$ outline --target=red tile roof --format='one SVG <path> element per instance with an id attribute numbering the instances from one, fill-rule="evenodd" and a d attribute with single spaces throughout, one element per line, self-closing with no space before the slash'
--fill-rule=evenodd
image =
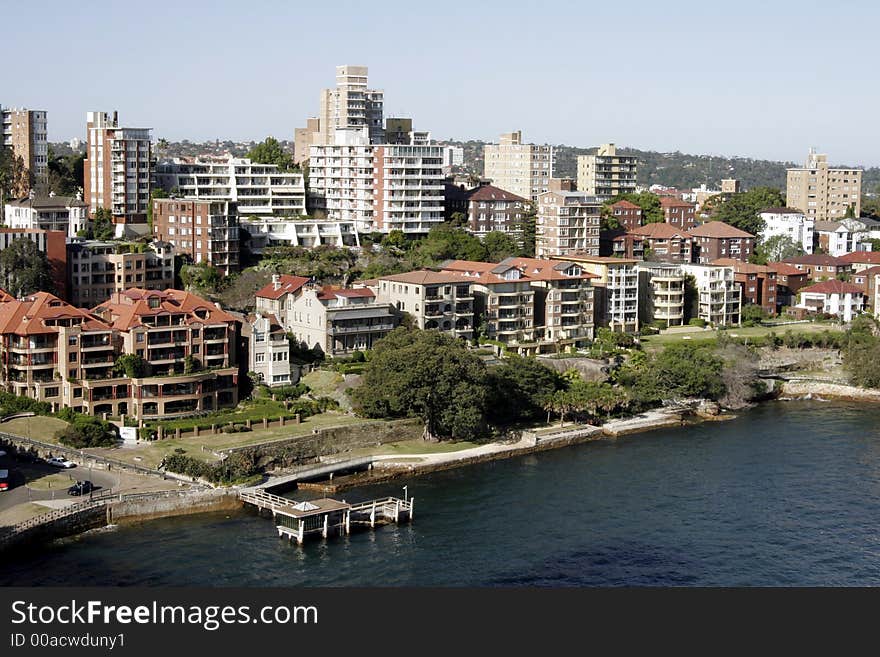
<path id="1" fill-rule="evenodd" d="M 843 266 L 849 264 L 837 257 L 824 254 L 804 254 L 806 255 L 797 256 L 783 260 L 782 262 L 787 264 L 816 265 L 828 265 Z"/>
<path id="2" fill-rule="evenodd" d="M 718 221 L 709 221 L 688 231 L 690 235 L 697 237 L 720 238 L 755 238 L 752 234 L 734 227 L 724 222 Z"/>
<path id="3" fill-rule="evenodd" d="M 366 288 L 346 289 L 342 288 L 324 287 L 316 297 L 320 300 L 328 300 L 337 297 L 355 298 L 364 297 L 374 297 L 375 295 L 372 290 Z"/>
<path id="4" fill-rule="evenodd" d="M 678 237 L 684 239 L 688 239 L 691 237 L 688 232 L 677 228 L 670 224 L 663 222 L 656 222 L 647 224 L 631 230 L 630 233 L 652 239 L 672 239 Z"/>
<path id="5" fill-rule="evenodd" d="M 876 265 L 880 264 L 880 252 L 876 252 L 870 251 L 866 252 L 862 251 L 855 251 L 839 257 L 840 260 L 848 263 L 869 264 Z"/>
<path id="6" fill-rule="evenodd" d="M 695 209 L 695 204 L 687 202 L 675 197 L 671 196 L 661 196 L 660 200 L 660 204 L 662 208 L 671 207 L 685 207 Z"/>
<path id="7" fill-rule="evenodd" d="M 527 202 L 527 199 L 514 194 L 492 185 L 482 185 L 465 193 L 468 200 L 485 201 L 499 201 L 522 202 Z"/>
<path id="8" fill-rule="evenodd" d="M 782 262 L 775 262 L 773 263 L 768 263 L 768 267 L 772 268 L 779 275 L 789 276 L 798 275 L 808 276 L 808 271 L 800 270 L 793 266 Z"/>
<path id="9" fill-rule="evenodd" d="M 821 282 L 800 289 L 798 293 L 816 293 L 829 295 L 830 294 L 844 294 L 848 293 L 855 294 L 864 294 L 863 288 L 853 284 L 841 281 L 835 279 Z"/>
<path id="10" fill-rule="evenodd" d="M 235 318 L 212 303 L 189 292 L 171 289 L 162 291 L 131 288 L 122 292 L 114 293 L 109 300 L 94 308 L 91 312 L 109 323 L 116 329 L 126 331 L 143 324 L 142 317 L 172 314 L 182 314 L 186 324 L 214 324 L 234 322 Z"/>
<path id="11" fill-rule="evenodd" d="M 110 330 L 110 326 L 84 310 L 75 307 L 47 292 L 37 292 L 21 300 L 11 300 L 0 304 L 0 334 L 15 334 L 20 336 L 57 333 L 56 321 L 62 320 L 80 326 L 84 329 L 99 330 Z"/>
<path id="12" fill-rule="evenodd" d="M 598 278 L 598 276 L 582 269 L 580 274 L 574 277 L 566 275 L 563 272 L 571 267 L 574 263 L 564 260 L 517 257 L 506 258 L 497 267 L 508 266 L 518 267 L 526 276 L 535 280 L 569 280 L 573 278 L 587 279 Z"/>
<path id="13" fill-rule="evenodd" d="M 255 296 L 258 297 L 272 299 L 277 299 L 288 293 L 295 292 L 308 283 L 310 279 L 298 276 L 286 275 L 280 275 L 279 287 L 276 289 L 274 281 L 269 283 L 256 292 Z"/>
<path id="14" fill-rule="evenodd" d="M 641 211 L 641 207 L 633 203 L 626 200 L 621 200 L 611 205 L 612 208 L 620 208 L 630 210 L 637 210 Z"/>
<path id="15" fill-rule="evenodd" d="M 438 272 L 427 270 L 419 270 L 403 273 L 383 276 L 378 280 L 421 285 L 439 284 L 450 283 L 457 283 L 462 282 L 460 276 L 449 272 Z"/>
<path id="16" fill-rule="evenodd" d="M 15 299 L 14 297 L 4 290 L 5 289 L 0 288 L 0 303 L 10 301 L 14 301 Z"/>

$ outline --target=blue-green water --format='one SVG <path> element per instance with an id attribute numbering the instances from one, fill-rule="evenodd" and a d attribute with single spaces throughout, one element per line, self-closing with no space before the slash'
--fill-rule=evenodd
<path id="1" fill-rule="evenodd" d="M 660 431 L 540 453 L 347 492 L 347 501 L 401 493 L 405 483 L 416 500 L 416 517 L 412 525 L 389 526 L 323 541 L 317 538 L 301 548 L 277 537 L 270 519 L 250 511 L 157 520 L 63 541 L 0 567 L 0 585 L 20 585 L 439 586 L 748 585 L 880 585 L 880 406 L 814 402 L 781 402 L 759 406 L 733 421 Z"/>

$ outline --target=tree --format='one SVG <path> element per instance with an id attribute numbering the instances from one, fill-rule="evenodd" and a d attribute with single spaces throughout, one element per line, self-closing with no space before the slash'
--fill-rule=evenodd
<path id="1" fill-rule="evenodd" d="M 36 243 L 25 237 L 14 239 L 7 247 L 0 252 L 0 279 L 2 279 L 2 287 L 15 296 L 27 295 L 40 291 L 55 291 L 48 259 L 46 254 L 40 250 Z"/>
<path id="2" fill-rule="evenodd" d="M 277 165 L 281 171 L 287 171 L 295 169 L 291 155 L 284 150 L 281 145 L 275 138 L 270 136 L 256 146 L 248 152 L 247 157 L 256 163 L 269 164 Z"/>
<path id="3" fill-rule="evenodd" d="M 204 262 L 202 263 L 181 266 L 180 273 L 181 280 L 185 287 L 195 289 L 208 295 L 218 293 L 222 282 L 222 276 L 216 268 Z"/>
<path id="4" fill-rule="evenodd" d="M 128 378 L 142 378 L 148 375 L 150 371 L 150 365 L 144 358 L 136 354 L 123 354 L 117 358 L 114 367 L 114 373 L 118 375 L 123 375 Z"/>
<path id="5" fill-rule="evenodd" d="M 150 200 L 147 210 L 147 220 L 151 235 L 152 234 L 153 228 L 153 199 L 167 198 L 169 197 L 168 193 L 162 188 L 155 188 L 151 191 Z"/>
<path id="6" fill-rule="evenodd" d="M 753 326 L 766 318 L 767 314 L 763 307 L 755 304 L 747 304 L 742 306 L 741 313 L 741 318 L 743 326 Z"/>
<path id="7" fill-rule="evenodd" d="M 107 240 L 113 239 L 115 235 L 115 230 L 112 219 L 112 212 L 108 209 L 99 206 L 95 211 L 91 221 L 87 228 L 80 231 L 77 235 L 86 239 Z"/>
<path id="8" fill-rule="evenodd" d="M 758 235 L 764 230 L 764 222 L 758 214 L 769 207 L 781 207 L 785 205 L 785 200 L 779 190 L 771 187 L 757 187 L 746 192 L 731 195 L 721 201 L 711 216 L 712 220 L 721 221 L 754 235 Z"/>
<path id="9" fill-rule="evenodd" d="M 520 241 L 521 253 L 526 257 L 534 257 L 536 250 L 536 230 L 537 212 L 534 204 L 529 203 L 527 208 L 521 215 L 520 219 L 516 221 L 512 227 L 512 231 L 519 235 Z"/>
<path id="10" fill-rule="evenodd" d="M 226 280 L 223 289 L 220 293 L 220 300 L 224 306 L 245 312 L 253 310 L 255 306 L 255 293 L 271 281 L 271 272 L 265 270 L 247 269 L 237 274 L 230 275 Z"/>
<path id="11" fill-rule="evenodd" d="M 684 323 L 688 323 L 692 319 L 699 317 L 699 295 L 695 276 L 687 273 L 684 277 L 684 292 L 683 297 Z"/>
<path id="12" fill-rule="evenodd" d="M 425 438 L 429 440 L 479 438 L 486 434 L 487 426 L 485 419 L 489 394 L 486 366 L 478 356 L 470 352 L 462 342 L 438 332 L 398 327 L 374 345 L 371 359 L 364 369 L 361 385 L 351 393 L 357 412 L 367 417 L 419 417 L 425 424 Z"/>
<path id="13" fill-rule="evenodd" d="M 468 222 L 466 214 L 461 212 L 455 212 L 450 215 L 449 222 L 452 226 L 459 227 L 466 227 Z"/>
<path id="14" fill-rule="evenodd" d="M 490 262 L 499 262 L 509 257 L 520 254 L 521 250 L 516 240 L 511 234 L 498 231 L 493 231 L 486 234 L 482 241 L 487 251 L 487 260 Z"/>
<path id="15" fill-rule="evenodd" d="M 489 417 L 494 425 L 503 425 L 538 418 L 543 410 L 543 401 L 558 390 L 564 389 L 565 383 L 559 373 L 543 365 L 536 358 L 528 358 L 510 354 L 501 364 L 489 370 L 489 379 L 491 390 L 489 409 Z"/>
<path id="16" fill-rule="evenodd" d="M 60 195 L 73 195 L 83 190 L 83 168 L 85 153 L 75 153 L 68 155 L 56 155 L 50 147 L 48 155 L 48 190 Z"/>
<path id="17" fill-rule="evenodd" d="M 96 447 L 113 447 L 117 441 L 117 435 L 115 427 L 108 422 L 95 417 L 83 415 L 77 415 L 70 424 L 61 433 L 58 438 L 61 443 L 77 449 Z"/>
<path id="18" fill-rule="evenodd" d="M 644 224 L 664 222 L 664 217 L 659 195 L 648 192 L 641 192 L 639 193 L 626 193 L 615 196 L 603 203 L 602 210 L 601 209 L 605 224 L 610 227 L 620 227 L 619 223 L 614 218 L 611 210 L 611 206 L 619 201 L 626 200 L 638 206 L 642 209 L 642 218 Z"/>
<path id="19" fill-rule="evenodd" d="M 805 253 L 801 245 L 794 241 L 789 235 L 779 234 L 770 237 L 759 243 L 756 249 L 758 264 L 765 264 L 768 262 L 778 262 L 789 258 L 796 257 Z"/>

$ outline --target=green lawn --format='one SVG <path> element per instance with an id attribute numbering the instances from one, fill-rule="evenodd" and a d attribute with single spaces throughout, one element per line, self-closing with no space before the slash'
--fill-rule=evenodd
<path id="1" fill-rule="evenodd" d="M 32 438 L 38 440 L 55 443 L 59 443 L 54 435 L 68 426 L 68 423 L 57 418 L 45 416 L 32 416 L 34 417 L 16 418 L 0 424 L 0 430 L 13 434 Z"/>
<path id="2" fill-rule="evenodd" d="M 200 417 L 185 418 L 158 422 L 152 421 L 145 423 L 148 427 L 154 427 L 158 424 L 162 425 L 166 433 L 172 432 L 177 428 L 184 430 L 191 429 L 196 426 L 205 427 L 215 424 L 219 427 L 232 423 L 243 423 L 249 419 L 253 422 L 262 422 L 263 417 L 275 421 L 282 415 L 292 418 L 292 412 L 286 409 L 284 402 L 271 400 L 269 397 L 241 402 L 236 408 Z"/>
<path id="3" fill-rule="evenodd" d="M 824 331 L 837 332 L 843 331 L 840 325 L 827 323 L 803 323 L 768 327 L 762 326 L 729 328 L 726 332 L 730 337 L 744 338 L 768 336 L 772 331 L 781 337 L 789 330 L 793 333 L 820 333 Z M 656 335 L 640 337 L 641 344 L 647 349 L 658 348 L 667 344 L 685 342 L 698 342 L 712 340 L 718 338 L 718 331 L 697 329 L 692 332 L 666 332 Z"/>

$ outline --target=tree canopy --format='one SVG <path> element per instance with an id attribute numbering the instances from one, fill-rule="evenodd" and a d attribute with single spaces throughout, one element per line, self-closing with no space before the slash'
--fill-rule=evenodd
<path id="1" fill-rule="evenodd" d="M 277 165 L 281 171 L 288 171 L 296 168 L 293 164 L 292 156 L 282 148 L 281 144 L 271 135 L 248 152 L 247 157 L 256 163 L 269 164 Z"/>
<path id="2" fill-rule="evenodd" d="M 611 205 L 623 200 L 628 201 L 638 206 L 642 209 L 643 224 L 664 222 L 664 217 L 659 195 L 648 192 L 641 192 L 639 193 L 626 193 L 615 196 L 603 203 L 602 211 L 603 223 L 606 228 L 615 229 L 621 227 L 614 217 L 610 209 Z"/>
<path id="3" fill-rule="evenodd" d="M 46 254 L 41 251 L 35 242 L 23 237 L 14 239 L 7 247 L 0 252 L 0 278 L 2 287 L 14 296 L 25 295 L 40 291 L 56 292 L 52 279 L 50 266 Z"/>
<path id="4" fill-rule="evenodd" d="M 565 387 L 565 381 L 559 373 L 541 364 L 538 360 L 509 354 L 501 364 L 489 370 L 491 385 L 490 418 L 494 424 L 540 419 L 542 413 L 544 400 Z"/>
<path id="5" fill-rule="evenodd" d="M 754 235 L 760 234 L 764 227 L 764 222 L 758 214 L 769 207 L 782 207 L 786 204 L 782 194 L 778 189 L 770 187 L 757 187 L 748 191 L 736 194 L 731 194 L 716 204 L 710 202 L 719 197 L 713 197 L 706 203 L 715 208 L 710 219 L 721 221 Z"/>
<path id="6" fill-rule="evenodd" d="M 778 262 L 790 258 L 804 255 L 805 251 L 800 244 L 796 242 L 788 235 L 779 234 L 771 237 L 759 243 L 756 248 L 754 261 L 758 264 L 765 264 L 769 262 Z"/>

